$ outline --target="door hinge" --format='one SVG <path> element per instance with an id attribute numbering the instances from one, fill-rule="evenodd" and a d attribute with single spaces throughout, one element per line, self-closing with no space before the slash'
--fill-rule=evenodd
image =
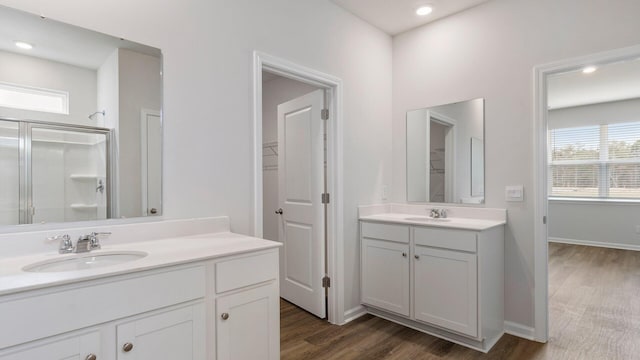
<path id="1" fill-rule="evenodd" d="M 325 193 L 321 194 L 321 200 L 323 204 L 329 204 L 330 200 L 330 194 L 328 193 Z"/>
<path id="2" fill-rule="evenodd" d="M 327 109 L 322 109 L 321 112 L 321 119 L 324 120 L 328 120 L 329 118 L 329 110 Z"/>
<path id="3" fill-rule="evenodd" d="M 323 288 L 329 288 L 330 286 L 330 278 L 328 276 L 324 276 L 322 279 L 322 284 Z"/>
<path id="4" fill-rule="evenodd" d="M 547 217 L 545 216 L 543 216 L 543 224 L 545 224 L 546 226 L 547 222 Z"/>

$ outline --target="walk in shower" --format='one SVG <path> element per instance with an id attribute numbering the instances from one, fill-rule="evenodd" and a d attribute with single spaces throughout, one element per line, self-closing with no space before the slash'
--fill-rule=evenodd
<path id="1" fill-rule="evenodd" d="M 0 118 L 0 225 L 7 225 L 108 219 L 111 217 L 111 200 L 112 186 L 110 166 L 112 131 L 104 128 L 33 121 L 20 121 Z"/>

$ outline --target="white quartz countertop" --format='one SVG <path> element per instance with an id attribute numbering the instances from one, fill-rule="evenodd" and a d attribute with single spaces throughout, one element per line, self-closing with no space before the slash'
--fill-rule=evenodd
<path id="1" fill-rule="evenodd" d="M 446 228 L 450 228 L 466 230 L 481 231 L 506 224 L 506 222 L 501 220 L 476 219 L 456 217 L 448 217 L 444 219 L 434 219 L 427 216 L 415 215 L 403 213 L 384 213 L 359 217 L 360 221 L 365 221 L 391 223 Z"/>
<path id="2" fill-rule="evenodd" d="M 27 272 L 22 269 L 31 264 L 44 261 L 90 254 L 69 254 L 61 255 L 56 252 L 42 253 L 32 255 L 0 259 L 0 295 L 5 295 L 30 290 L 123 274 L 181 264 L 279 247 L 281 243 L 228 232 L 215 233 L 140 242 L 123 243 L 110 245 L 107 240 L 103 241 L 102 250 L 93 250 L 90 255 L 111 252 L 146 252 L 147 256 L 140 259 L 115 265 L 81 270 L 54 272 Z"/>

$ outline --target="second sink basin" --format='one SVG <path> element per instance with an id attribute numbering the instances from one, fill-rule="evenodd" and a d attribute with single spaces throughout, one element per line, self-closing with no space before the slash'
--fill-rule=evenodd
<path id="1" fill-rule="evenodd" d="M 84 270 L 116 265 L 140 259 L 148 255 L 147 253 L 135 251 L 114 251 L 110 252 L 94 253 L 92 254 L 88 253 L 65 257 L 64 258 L 48 260 L 31 264 L 24 267 L 23 270 L 29 272 L 58 272 Z"/>
<path id="2" fill-rule="evenodd" d="M 410 221 L 432 222 L 447 222 L 452 220 L 448 218 L 437 218 L 427 217 L 421 216 L 423 217 L 406 217 L 405 220 Z"/>

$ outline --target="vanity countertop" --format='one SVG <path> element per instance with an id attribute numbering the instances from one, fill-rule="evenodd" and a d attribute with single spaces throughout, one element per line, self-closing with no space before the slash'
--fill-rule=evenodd
<path id="1" fill-rule="evenodd" d="M 381 213 L 364 216 L 360 216 L 358 220 L 365 221 L 402 224 L 444 228 L 451 228 L 464 230 L 481 231 L 506 224 L 505 220 L 477 219 L 457 217 L 450 217 L 443 219 L 434 219 L 427 216 L 415 215 L 404 213 Z"/>
<path id="2" fill-rule="evenodd" d="M 53 272 L 28 272 L 23 270 L 24 266 L 43 261 L 72 257 L 79 254 L 60 255 L 56 252 L 52 252 L 0 259 L 0 295 L 4 295 L 42 288 L 118 275 L 205 260 L 213 259 L 219 257 L 280 247 L 281 243 L 228 232 L 222 232 L 169 238 L 158 240 L 124 243 L 110 245 L 104 241 L 101 250 L 95 250 L 81 255 L 98 255 L 102 253 L 123 251 L 130 252 L 142 251 L 148 253 L 146 257 L 137 260 L 115 265 L 82 270 Z"/>

